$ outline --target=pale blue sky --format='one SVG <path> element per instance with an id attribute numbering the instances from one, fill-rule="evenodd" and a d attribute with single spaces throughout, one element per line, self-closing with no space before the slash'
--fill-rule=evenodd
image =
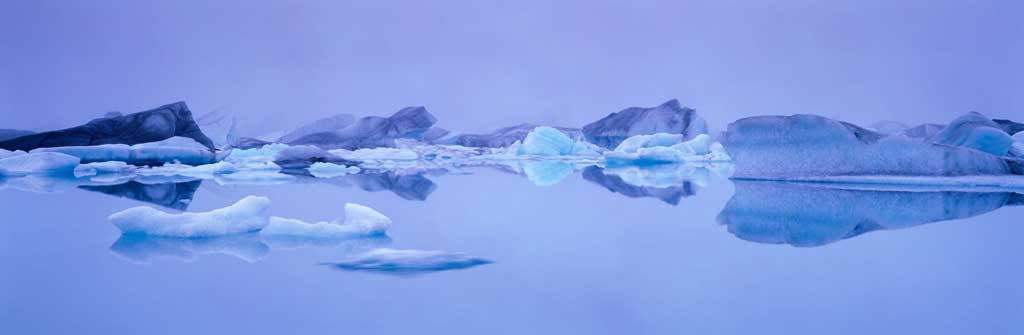
<path id="1" fill-rule="evenodd" d="M 132 112 L 183 99 L 198 113 L 224 107 L 239 114 L 244 131 L 250 134 L 293 126 L 321 116 L 342 112 L 385 115 L 407 105 L 424 105 L 441 120 L 438 125 L 454 130 L 486 130 L 519 122 L 579 126 L 630 105 L 651 106 L 673 97 L 700 111 L 716 129 L 739 117 L 761 114 L 815 113 L 865 124 L 887 118 L 908 122 L 943 122 L 972 109 L 996 117 L 1024 119 L 1024 5 L 1016 1 L 519 1 L 37 1 L 5 1 L 0 16 L 0 110 L 5 116 L 0 128 L 38 129 L 74 125 L 110 110 Z"/>

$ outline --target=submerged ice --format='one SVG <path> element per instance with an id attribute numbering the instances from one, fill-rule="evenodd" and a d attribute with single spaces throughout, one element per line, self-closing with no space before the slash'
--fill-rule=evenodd
<path id="1" fill-rule="evenodd" d="M 339 262 L 327 264 L 343 270 L 366 271 L 400 275 L 411 275 L 450 270 L 463 269 L 491 263 L 491 261 L 481 258 L 473 257 L 460 253 L 454 253 L 442 251 L 422 250 L 403 250 L 384 248 L 379 248 L 362 254 L 351 256 Z"/>
<path id="2" fill-rule="evenodd" d="M 334 239 L 378 235 L 384 234 L 390 228 L 392 221 L 386 216 L 369 207 L 352 203 L 346 203 L 344 207 L 345 213 L 344 219 L 330 222 L 322 222 L 310 223 L 299 220 L 279 217 L 271 217 L 268 225 L 261 230 L 261 235 L 268 236 L 323 239 Z"/>

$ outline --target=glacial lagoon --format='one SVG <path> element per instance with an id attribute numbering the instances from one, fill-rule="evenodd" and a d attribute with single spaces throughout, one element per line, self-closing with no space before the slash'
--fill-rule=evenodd
<path id="1" fill-rule="evenodd" d="M 531 161 L 520 169 L 477 167 L 426 170 L 414 173 L 365 171 L 326 179 L 306 176 L 260 182 L 194 178 L 97 182 L 42 177 L 7 179 L 0 193 L 4 271 L 0 323 L 15 326 L 16 333 L 242 333 L 251 332 L 454 333 L 610 333 L 927 333 L 931 334 L 1012 333 L 1020 330 L 1024 309 L 1022 244 L 1015 237 L 1023 234 L 1024 190 L 1012 188 L 954 188 L 733 180 L 710 171 L 675 165 L 627 170 Z M 107 220 L 111 214 L 140 205 L 171 213 L 222 209 L 249 195 L 268 197 L 270 215 L 316 222 L 343 218 L 346 202 L 370 206 L 392 220 L 386 234 L 333 239 L 273 238 L 252 233 L 212 238 L 179 238 L 124 235 Z M 385 261 L 366 255 L 370 252 L 384 253 Z"/>

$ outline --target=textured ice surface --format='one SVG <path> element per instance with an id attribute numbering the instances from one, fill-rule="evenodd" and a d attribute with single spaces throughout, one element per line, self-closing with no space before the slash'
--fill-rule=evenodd
<path id="1" fill-rule="evenodd" d="M 281 169 L 288 170 L 300 170 L 305 169 L 314 163 L 319 162 L 332 163 L 349 166 L 358 164 L 357 162 L 345 159 L 315 146 L 307 145 L 297 145 L 288 147 L 281 150 L 275 155 L 274 161 Z"/>
<path id="2" fill-rule="evenodd" d="M 111 215 L 108 220 L 125 234 L 132 235 L 145 235 L 175 237 L 212 237 L 258 231 L 266 226 L 268 222 L 265 212 L 271 203 L 267 197 L 248 196 L 233 204 L 223 208 L 207 212 L 166 213 L 150 207 L 143 206 L 131 208 Z"/>
<path id="3" fill-rule="evenodd" d="M 681 107 L 678 101 L 674 99 L 657 106 L 649 108 L 631 107 L 609 115 L 597 121 L 583 127 L 582 132 L 588 142 L 609 149 L 615 148 L 622 141 L 631 136 L 661 133 L 680 134 L 686 139 L 708 132 L 706 122 L 693 109 Z"/>
<path id="4" fill-rule="evenodd" d="M 583 143 L 579 143 L 570 138 L 560 131 L 554 128 L 541 126 L 535 128 L 529 132 L 518 149 L 517 154 L 521 155 L 544 156 L 566 156 L 573 155 L 584 152 L 587 148 Z"/>
<path id="5" fill-rule="evenodd" d="M 1005 156 L 1012 146 L 1013 140 L 1010 135 L 1006 133 L 1000 125 L 979 113 L 971 112 L 954 120 L 940 132 L 929 138 L 929 141 L 939 144 L 954 146 L 960 146 L 974 149 L 998 156 Z"/>
<path id="6" fill-rule="evenodd" d="M 344 221 L 338 220 L 330 222 L 323 222 L 309 223 L 295 219 L 276 217 L 271 217 L 267 226 L 260 231 L 261 235 L 268 236 L 284 236 L 321 239 L 339 239 L 384 234 L 390 228 L 392 221 L 386 216 L 369 207 L 352 203 L 346 203 Z"/>
<path id="7" fill-rule="evenodd" d="M 284 143 L 290 143 L 304 136 L 316 133 L 335 131 L 345 128 L 355 122 L 355 117 L 351 114 L 337 114 L 332 116 L 313 121 L 302 126 L 283 135 L 276 138 L 267 138 L 266 141 L 278 141 Z"/>
<path id="8" fill-rule="evenodd" d="M 120 161 L 135 165 L 157 165 L 169 162 L 179 162 L 185 164 L 195 165 L 212 163 L 216 160 L 215 154 L 203 145 L 190 138 L 180 137 L 173 137 L 158 142 L 135 144 L 137 145 L 112 144 L 84 146 L 50 147 L 32 150 L 32 152 L 57 152 L 79 157 L 83 163 L 113 161 Z"/>
<path id="9" fill-rule="evenodd" d="M 92 176 L 106 174 L 133 174 L 137 168 L 124 162 L 118 161 L 108 161 L 106 162 L 101 162 L 82 164 L 78 165 L 74 170 L 75 177 Z"/>
<path id="10" fill-rule="evenodd" d="M 414 275 L 449 270 L 463 269 L 490 263 L 491 261 L 484 259 L 470 256 L 460 253 L 453 253 L 442 251 L 412 250 L 400 250 L 384 248 L 380 248 L 358 255 L 348 257 L 339 262 L 328 264 L 343 270 L 366 271 L 400 275 Z"/>
<path id="11" fill-rule="evenodd" d="M 347 166 L 338 164 L 318 162 L 313 164 L 307 169 L 312 176 L 319 178 L 331 178 L 346 175 L 358 173 L 361 169 L 355 166 Z"/>
<path id="12" fill-rule="evenodd" d="M 0 175 L 45 174 L 51 175 L 58 174 L 62 174 L 73 175 L 73 171 L 79 164 L 79 158 L 69 155 L 53 152 L 42 152 L 38 153 L 18 154 L 10 154 L 8 157 L 0 159 Z"/>
<path id="13" fill-rule="evenodd" d="M 670 134 L 660 133 L 649 135 L 636 135 L 621 142 L 615 150 L 603 152 L 610 165 L 637 165 L 697 161 L 728 161 L 731 160 L 719 143 L 711 143 L 711 138 L 706 134 L 700 134 L 684 142 L 684 136 L 679 134 Z"/>
<path id="14" fill-rule="evenodd" d="M 927 223 L 971 217 L 997 209 L 1007 204 L 1015 193 L 999 192 L 926 192 L 919 190 L 910 192 L 842 189 L 821 185 L 813 185 L 779 182 L 747 181 L 736 181 L 734 194 L 717 218 L 720 223 L 727 226 L 729 232 L 742 239 L 759 243 L 786 244 L 802 247 L 818 246 L 857 236 L 868 231 L 906 228 Z"/>
<path id="15" fill-rule="evenodd" d="M 466 147 L 493 148 L 501 148 L 508 147 L 517 142 L 522 142 L 530 132 L 534 130 L 537 126 L 532 124 L 525 123 L 498 129 L 486 134 L 462 134 L 434 140 L 434 144 L 454 145 Z M 561 132 L 573 140 L 578 140 L 582 139 L 582 134 L 580 130 L 575 128 L 553 127 Z"/>
<path id="16" fill-rule="evenodd" d="M 109 144 L 135 144 L 160 141 L 176 136 L 191 138 L 208 148 L 213 149 L 213 143 L 200 129 L 194 120 L 191 112 L 184 102 L 177 102 L 150 110 L 127 115 L 97 119 L 81 126 L 56 131 L 44 132 L 23 136 L 0 142 L 0 148 L 11 150 L 30 150 L 43 147 L 82 146 Z"/>
<path id="17" fill-rule="evenodd" d="M 313 133 L 285 142 L 293 145 L 313 145 L 325 149 L 345 149 L 352 150 L 362 148 L 393 147 L 395 139 L 404 138 L 420 139 L 425 132 L 437 121 L 424 107 L 407 107 L 400 110 L 388 118 L 373 116 L 361 118 L 354 123 L 344 128 L 338 130 Z"/>
<path id="18" fill-rule="evenodd" d="M 1008 165 L 1000 157 L 967 148 L 933 144 L 901 136 L 886 136 L 849 124 L 814 115 L 796 115 L 791 116 L 761 116 L 742 119 L 732 123 L 722 138 L 722 143 L 735 164 L 736 171 L 734 177 L 747 178 L 762 178 L 851 175 L 912 175 L 935 176 L 975 175 L 1003 175 L 1010 172 Z"/>
<path id="19" fill-rule="evenodd" d="M 224 148 L 235 143 L 238 139 L 237 130 L 237 118 L 235 114 L 224 110 L 216 110 L 197 117 L 196 122 L 203 132 L 209 137 L 216 148 Z"/>

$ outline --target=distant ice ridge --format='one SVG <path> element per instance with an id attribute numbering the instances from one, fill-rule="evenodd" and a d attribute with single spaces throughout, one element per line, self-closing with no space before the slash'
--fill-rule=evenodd
<path id="1" fill-rule="evenodd" d="M 720 143 L 712 143 L 710 136 L 706 134 L 698 134 L 690 140 L 684 142 L 685 136 L 680 134 L 670 134 L 660 133 L 649 135 L 636 135 L 624 140 L 612 151 L 603 153 L 609 165 L 639 165 L 684 162 L 726 162 L 731 160 Z"/>
<path id="2" fill-rule="evenodd" d="M 271 203 L 267 197 L 247 196 L 232 205 L 207 212 L 189 212 L 173 214 L 160 211 L 150 207 L 143 206 L 131 208 L 111 215 L 108 220 L 112 223 L 126 235 L 143 235 L 190 238 L 195 237 L 211 237 L 259 231 L 269 224 L 265 213 Z"/>
<path id="3" fill-rule="evenodd" d="M 262 236 L 269 236 L 327 239 L 349 238 L 384 234 L 390 228 L 392 221 L 386 216 L 369 207 L 352 203 L 346 203 L 344 221 L 338 220 L 330 222 L 324 222 L 308 223 L 301 220 L 277 217 L 271 217 L 268 225 L 260 231 Z"/>
<path id="4" fill-rule="evenodd" d="M 366 271 L 400 275 L 413 275 L 448 270 L 463 269 L 491 263 L 491 261 L 481 258 L 473 257 L 460 253 L 454 253 L 442 251 L 416 250 L 401 250 L 385 248 L 379 248 L 359 255 L 351 256 L 339 262 L 327 264 L 343 270 Z"/>

